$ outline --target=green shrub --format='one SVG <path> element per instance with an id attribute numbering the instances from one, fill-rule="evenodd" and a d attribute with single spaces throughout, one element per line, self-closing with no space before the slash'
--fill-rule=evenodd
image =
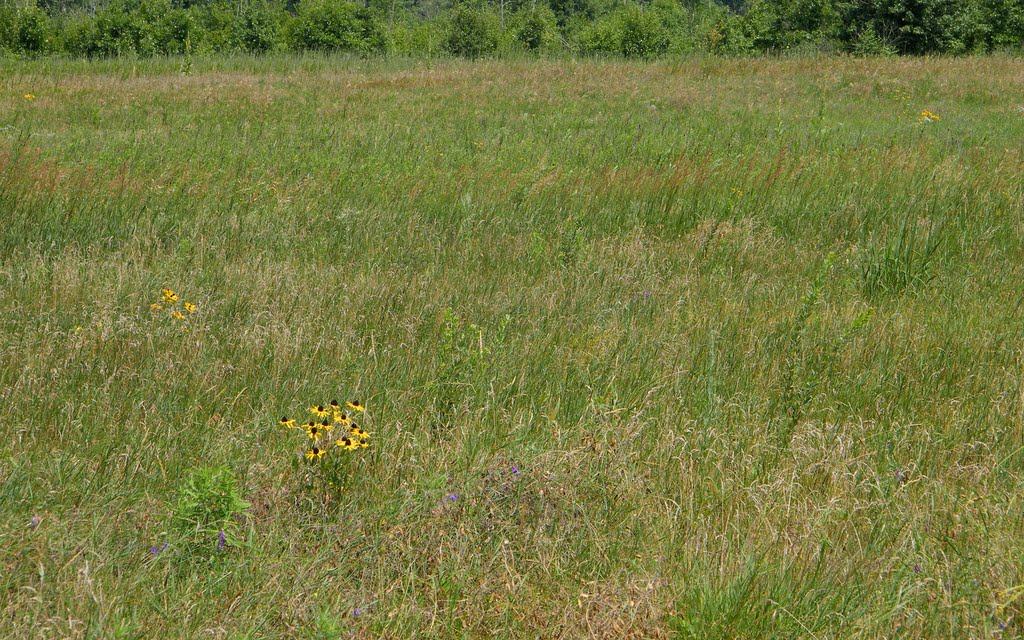
<path id="1" fill-rule="evenodd" d="M 474 59 L 494 53 L 497 49 L 499 40 L 500 29 L 498 17 L 492 12 L 484 8 L 472 7 L 464 5 L 455 8 L 450 17 L 445 42 L 445 48 L 452 55 Z"/>
<path id="2" fill-rule="evenodd" d="M 359 52 L 382 51 L 385 47 L 385 35 L 379 24 L 369 10 L 346 0 L 310 0 L 299 5 L 299 11 L 290 35 L 289 42 L 294 50 L 341 51 L 352 51 Z"/>
<path id="3" fill-rule="evenodd" d="M 621 11 L 622 49 L 621 53 L 627 57 L 647 58 L 664 53 L 668 46 L 668 35 L 661 23 L 658 14 L 653 11 L 644 12 L 638 5 L 629 5 Z"/>
<path id="4" fill-rule="evenodd" d="M 191 12 L 181 9 L 171 9 L 165 13 L 158 23 L 156 31 L 157 49 L 161 54 L 180 54 L 186 51 L 186 43 L 196 39 L 200 39 L 197 27 L 197 20 Z"/>
<path id="5" fill-rule="evenodd" d="M 934 52 L 955 52 L 963 46 L 957 44 L 957 14 L 965 5 L 958 0 L 861 0 L 839 4 L 847 42 L 853 43 L 872 38 L 865 34 L 865 30 L 873 30 L 878 39 L 891 45 L 898 53 L 919 55 Z M 962 31 L 965 26 L 962 22 L 959 27 Z"/>
<path id="6" fill-rule="evenodd" d="M 7 6 L 0 7 L 0 51 L 7 50 L 13 52 L 34 54 L 47 52 L 52 48 L 53 38 L 53 27 L 52 22 L 46 13 L 34 5 L 29 5 L 21 7 Z"/>
<path id="7" fill-rule="evenodd" d="M 986 32 L 987 45 L 990 50 L 1003 49 L 1008 49 L 1020 51 L 1024 46 L 1024 3 L 1019 0 L 979 0 L 984 13 L 984 19 L 988 28 Z"/>
<path id="8" fill-rule="evenodd" d="M 579 36 L 581 50 L 586 53 L 606 53 L 638 58 L 649 58 L 665 52 L 669 44 L 668 33 L 662 23 L 657 11 L 645 11 L 638 5 L 630 4 L 604 16 L 583 30 Z"/>
<path id="9" fill-rule="evenodd" d="M 259 54 L 268 52 L 278 47 L 280 31 L 279 17 L 271 5 L 260 3 L 253 3 L 246 6 L 234 20 L 232 41 L 237 48 L 250 53 Z"/>
<path id="10" fill-rule="evenodd" d="M 236 17 L 233 8 L 223 3 L 215 3 L 206 5 L 196 6 L 189 9 L 188 13 L 192 17 L 197 36 L 191 39 L 192 51 L 204 53 L 227 51 L 239 45 L 236 39 Z"/>
<path id="11" fill-rule="evenodd" d="M 517 16 L 518 27 L 515 34 L 516 40 L 530 50 L 538 51 L 552 49 L 558 45 L 560 38 L 556 16 L 550 8 L 542 4 L 522 8 Z"/>
<path id="12" fill-rule="evenodd" d="M 706 37 L 707 41 L 707 48 L 714 53 L 729 55 L 739 55 L 751 53 L 755 50 L 754 41 L 748 34 L 746 23 L 742 17 L 734 14 L 729 14 L 722 17 L 709 30 Z"/>
<path id="13" fill-rule="evenodd" d="M 103 56 L 118 56 L 135 53 L 153 53 L 154 49 L 151 34 L 141 15 L 129 9 L 124 2 L 116 2 L 108 5 L 96 14 L 92 43 L 85 44 L 88 53 Z"/>

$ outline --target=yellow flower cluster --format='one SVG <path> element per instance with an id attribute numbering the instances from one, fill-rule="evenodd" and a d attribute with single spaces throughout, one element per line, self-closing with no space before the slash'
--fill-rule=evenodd
<path id="1" fill-rule="evenodd" d="M 290 429 L 303 429 L 310 441 L 309 449 L 305 451 L 305 458 L 310 461 L 318 461 L 334 450 L 350 451 L 368 447 L 370 434 L 355 423 L 354 417 L 364 412 L 366 408 L 358 401 L 345 402 L 344 406 L 335 399 L 326 405 L 314 405 L 309 408 L 309 413 L 314 417 L 301 425 L 295 419 L 284 416 L 279 421 L 280 425 Z M 331 433 L 338 429 L 336 436 Z"/>
<path id="2" fill-rule="evenodd" d="M 919 122 L 924 123 L 938 122 L 942 119 L 937 115 L 927 110 L 925 110 L 920 113 Z"/>
<path id="3" fill-rule="evenodd" d="M 26 93 L 23 97 L 26 101 L 30 102 L 35 101 L 36 97 L 35 95 L 30 93 Z"/>
<path id="4" fill-rule="evenodd" d="M 173 320 L 183 320 L 198 310 L 197 305 L 191 302 L 183 302 L 180 306 L 177 304 L 180 300 L 179 295 L 169 288 L 164 288 L 161 293 L 161 297 L 159 301 L 150 305 L 150 308 L 155 311 L 166 311 Z"/>

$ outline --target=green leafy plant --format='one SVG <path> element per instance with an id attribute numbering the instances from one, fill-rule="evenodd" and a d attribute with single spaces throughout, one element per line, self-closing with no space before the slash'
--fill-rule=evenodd
<path id="1" fill-rule="evenodd" d="M 477 8 L 463 5 L 455 9 L 451 14 L 449 27 L 446 39 L 446 48 L 450 54 L 461 57 L 475 59 L 494 53 L 498 46 L 500 30 L 498 19 L 492 12 L 483 8 Z"/>
<path id="2" fill-rule="evenodd" d="M 300 3 L 298 14 L 290 34 L 290 43 L 293 49 L 298 50 L 372 52 L 382 50 L 385 44 L 383 32 L 368 10 L 351 2 L 331 0 Z"/>
<path id="3" fill-rule="evenodd" d="M 240 520 L 246 517 L 250 504 L 243 499 L 234 473 L 229 467 L 220 467 L 194 469 L 190 471 L 179 489 L 172 515 L 172 545 L 185 557 L 200 560 L 210 560 L 231 546 L 236 546 L 240 540 L 239 529 Z"/>

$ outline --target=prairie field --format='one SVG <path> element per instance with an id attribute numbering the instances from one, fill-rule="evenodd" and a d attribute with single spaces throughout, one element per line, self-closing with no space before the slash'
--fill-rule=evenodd
<path id="1" fill-rule="evenodd" d="M 283 55 L 104 61 L 0 59 L 0 638 L 618 638 L 747 639 L 1020 638 L 1024 629 L 1024 61 L 1010 57 L 872 59 L 811 57 L 765 59 L 424 61 Z M 332 399 L 357 418 L 368 447 L 342 446 L 343 419 L 317 441 L 301 426 Z"/>

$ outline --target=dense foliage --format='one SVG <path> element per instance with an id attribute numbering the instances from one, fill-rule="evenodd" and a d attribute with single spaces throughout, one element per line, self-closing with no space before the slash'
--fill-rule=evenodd
<path id="1" fill-rule="evenodd" d="M 448 3 L 425 0 L 254 0 L 91 0 L 8 0 L 0 8 L 0 53 L 19 55 L 61 54 L 83 56 L 161 55 L 236 50 L 260 53 L 276 50 L 305 51 L 348 51 L 360 54 L 383 53 L 420 56 L 451 55 L 473 58 L 519 51 L 567 52 L 646 58 L 670 52 L 703 51 L 713 53 L 738 54 L 805 49 L 869 54 L 957 54 L 1020 49 L 1024 44 L 1024 0 L 750 0 L 727 2 L 708 0 L 658 0 L 614 2 L 610 0 L 497 0 Z"/>

